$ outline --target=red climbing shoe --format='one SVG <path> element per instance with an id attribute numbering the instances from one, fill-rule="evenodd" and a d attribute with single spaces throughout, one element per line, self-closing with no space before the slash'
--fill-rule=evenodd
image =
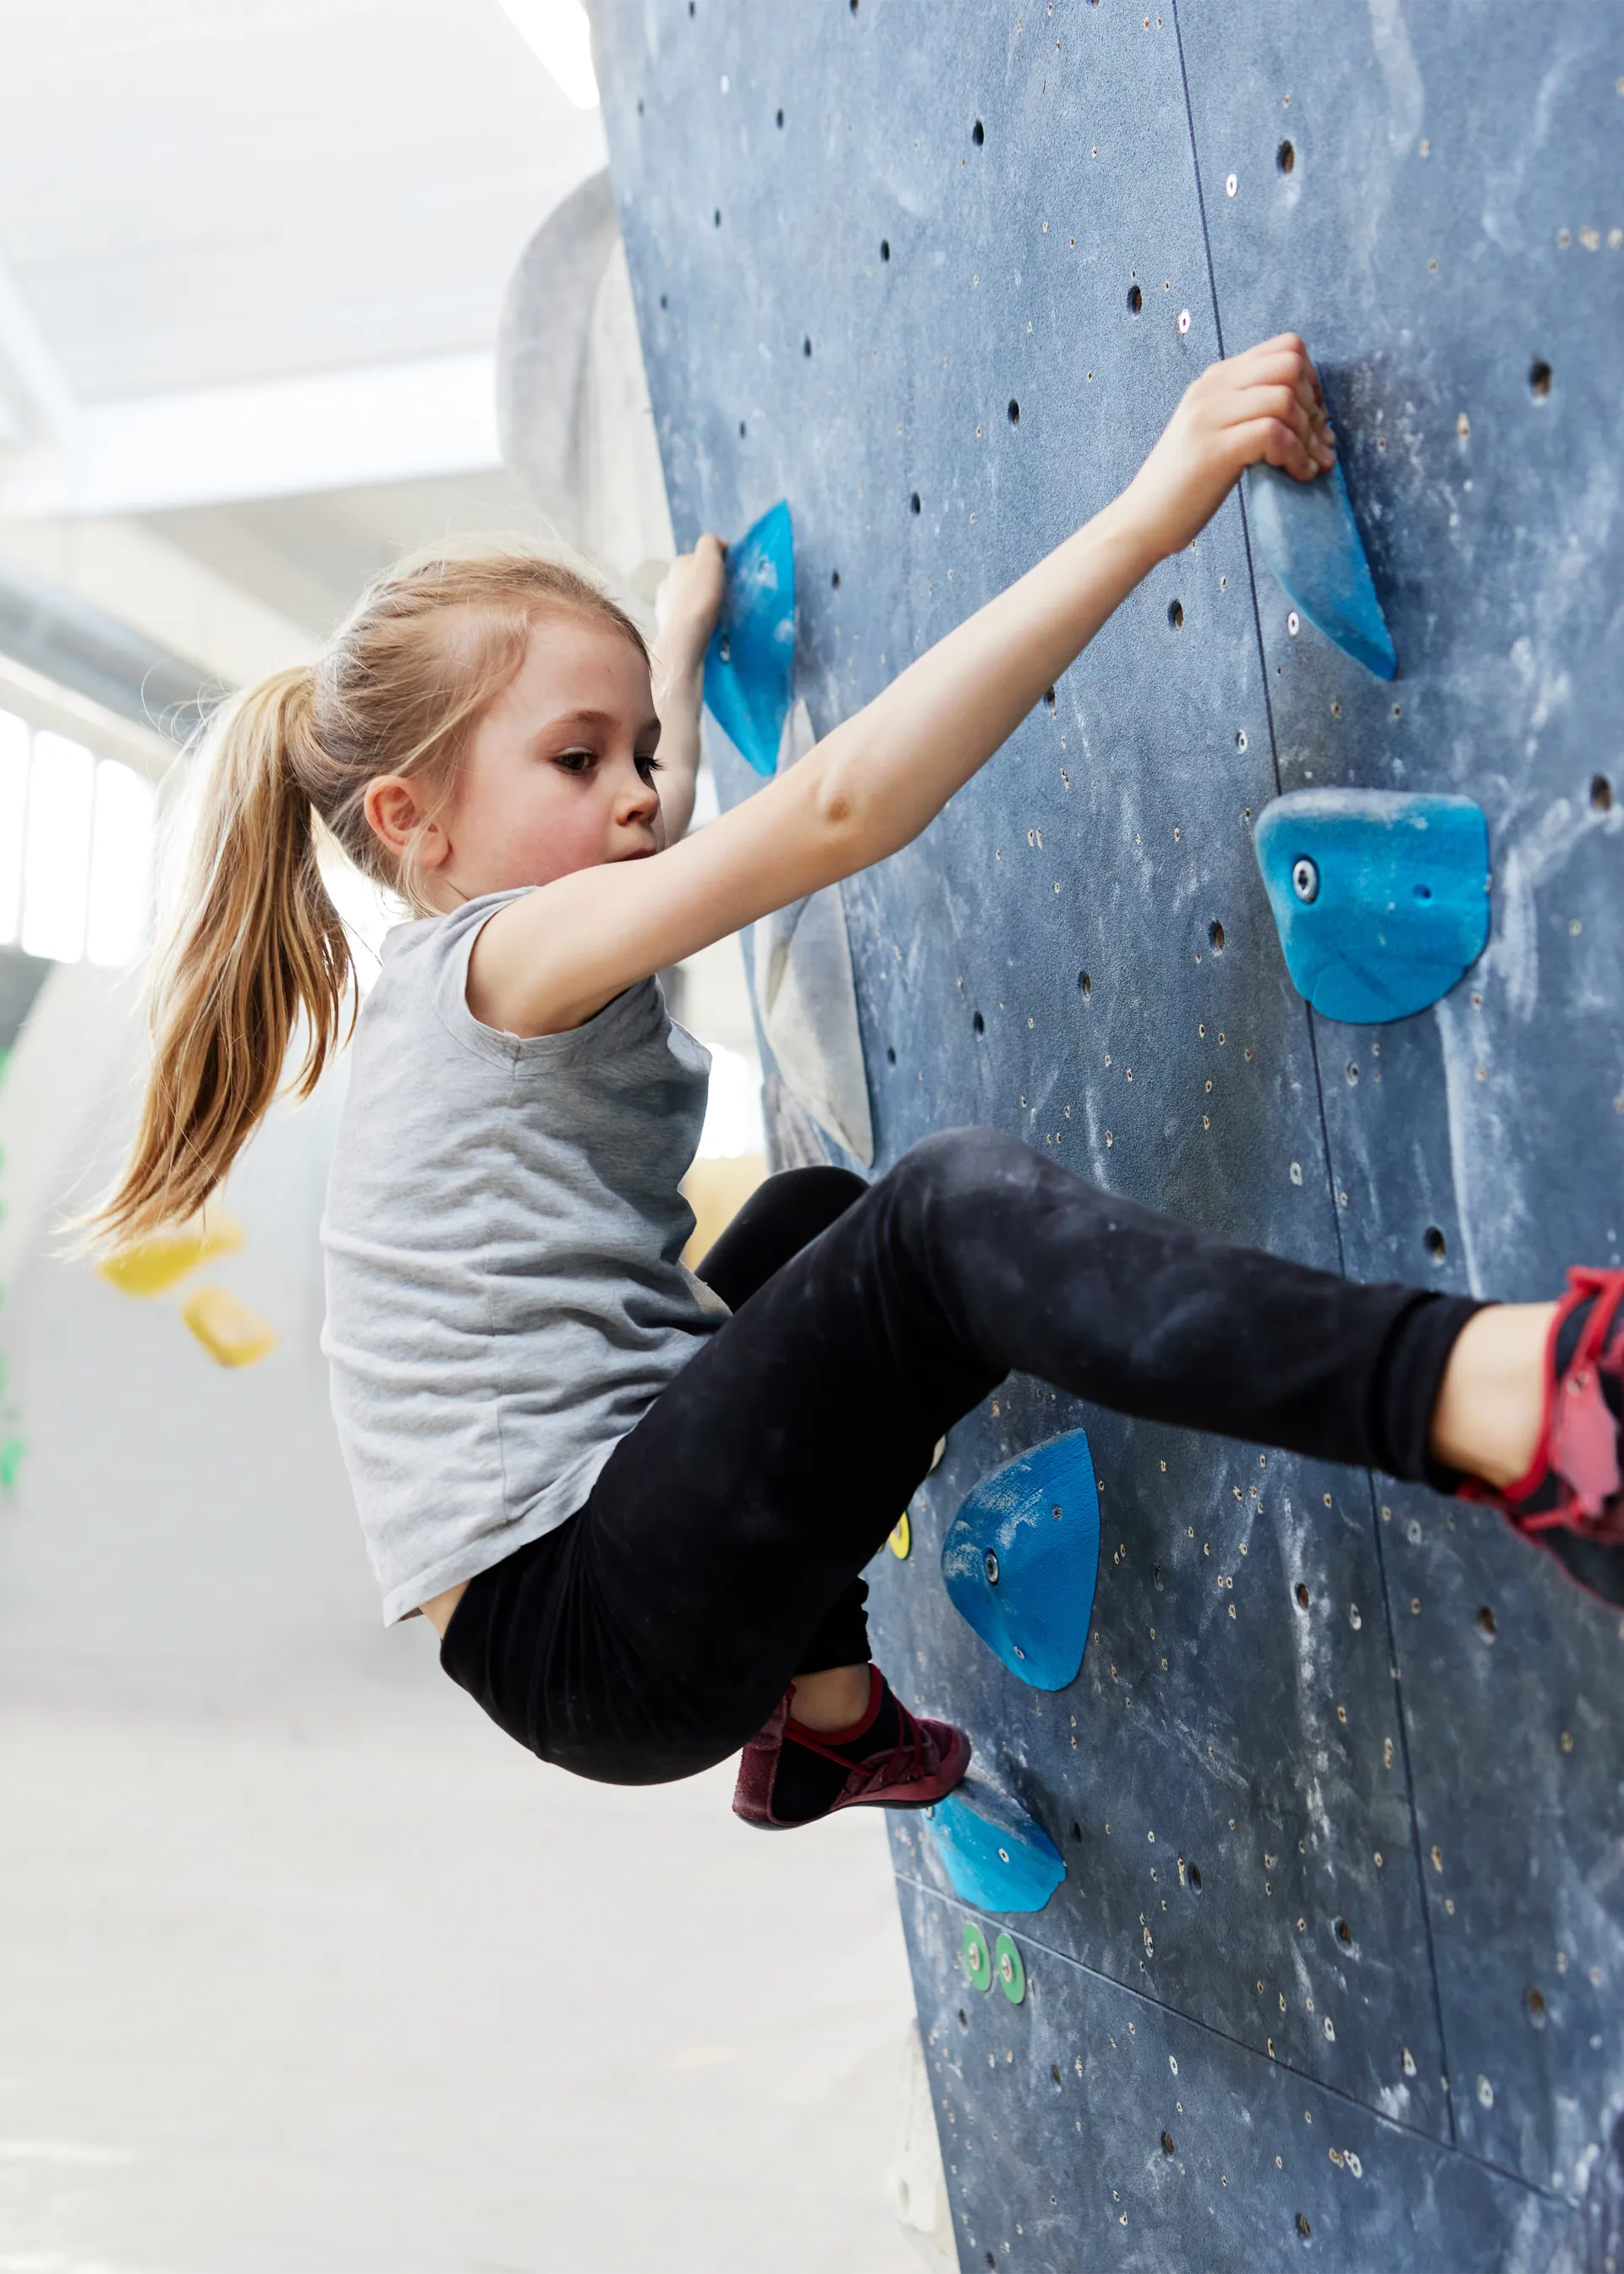
<path id="1" fill-rule="evenodd" d="M 733 1804 L 735 1814 L 758 1828 L 793 1828 L 857 1804 L 899 1809 L 931 1806 L 961 1782 L 970 1765 L 971 1741 L 951 1724 L 911 1716 L 890 1690 L 876 1668 L 870 1668 L 869 1707 L 852 1728 L 836 1732 L 814 1732 L 795 1721 L 789 1711 L 793 1690 L 786 1694 L 763 1730 L 743 1749 Z"/>
<path id="2" fill-rule="evenodd" d="M 1624 1270 L 1572 1269 L 1552 1331 L 1545 1419 L 1535 1459 L 1526 1476 L 1500 1492 L 1470 1480 L 1460 1496 L 1497 1507 L 1528 1540 L 1557 1557 L 1580 1585 L 1610 1605 L 1624 1605 Z"/>

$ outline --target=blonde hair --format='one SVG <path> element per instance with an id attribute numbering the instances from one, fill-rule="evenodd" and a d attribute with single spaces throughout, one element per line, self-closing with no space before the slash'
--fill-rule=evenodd
<path id="1" fill-rule="evenodd" d="M 133 1148 L 120 1179 L 91 1223 L 97 1236 L 120 1247 L 198 1211 L 222 1180 L 277 1094 L 296 1028 L 304 1020 L 304 1052 L 291 1087 L 306 1098 L 353 1025 L 355 998 L 350 942 L 319 870 L 317 816 L 357 869 L 424 913 L 410 855 L 398 863 L 373 832 L 364 811 L 368 783 L 387 773 L 421 781 L 432 812 L 449 797 L 475 723 L 520 667 L 533 622 L 562 613 L 597 618 L 648 652 L 634 621 L 587 576 L 556 561 L 517 551 L 466 558 L 442 553 L 405 562 L 373 583 L 315 664 L 282 671 L 222 707 L 199 737 L 204 779 L 180 915 L 155 959 L 150 1011 L 154 1057 Z"/>

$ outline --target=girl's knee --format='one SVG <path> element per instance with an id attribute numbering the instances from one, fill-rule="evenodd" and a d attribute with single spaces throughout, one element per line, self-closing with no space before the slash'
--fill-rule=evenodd
<path id="1" fill-rule="evenodd" d="M 909 1149 L 891 1174 L 928 1199 L 959 1200 L 969 1194 L 1003 1195 L 1035 1189 L 1052 1169 L 1017 1139 L 986 1126 L 967 1126 L 935 1133 Z"/>

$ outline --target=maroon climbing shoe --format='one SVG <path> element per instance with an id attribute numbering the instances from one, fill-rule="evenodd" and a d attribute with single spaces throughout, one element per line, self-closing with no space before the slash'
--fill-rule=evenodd
<path id="1" fill-rule="evenodd" d="M 875 1668 L 870 1669 L 870 1699 L 865 1714 L 848 1729 L 821 1733 L 806 1728 L 790 1713 L 793 1690 L 786 1694 L 763 1730 L 743 1750 L 733 1803 L 735 1814 L 757 1828 L 793 1828 L 856 1804 L 898 1809 L 928 1807 L 947 1796 L 966 1776 L 971 1756 L 970 1740 L 951 1724 L 908 1714 Z"/>
<path id="2" fill-rule="evenodd" d="M 1527 1540 L 1554 1555 L 1585 1590 L 1612 1606 L 1624 1606 L 1624 1270 L 1572 1269 L 1551 1334 L 1545 1419 L 1533 1464 L 1524 1478 L 1499 1492 L 1474 1480 L 1461 1487 L 1461 1496 L 1498 1508 Z"/>

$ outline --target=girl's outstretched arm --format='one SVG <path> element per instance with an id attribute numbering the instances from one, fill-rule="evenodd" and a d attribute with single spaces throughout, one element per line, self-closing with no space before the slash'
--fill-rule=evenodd
<path id="1" fill-rule="evenodd" d="M 1028 573 L 932 648 L 863 710 L 831 732 L 803 761 L 698 834 L 650 859 L 583 868 L 500 910 L 485 928 L 476 950 L 484 1014 L 519 1035 L 557 1031 L 582 1023 L 628 985 L 783 905 L 888 856 L 913 840 L 1000 746 L 1152 567 L 1191 542 L 1248 465 L 1265 460 L 1306 483 L 1333 465 L 1335 451 L 1317 377 L 1302 341 L 1287 334 L 1212 367 L 1192 385 L 1144 466 L 1124 493 Z"/>

